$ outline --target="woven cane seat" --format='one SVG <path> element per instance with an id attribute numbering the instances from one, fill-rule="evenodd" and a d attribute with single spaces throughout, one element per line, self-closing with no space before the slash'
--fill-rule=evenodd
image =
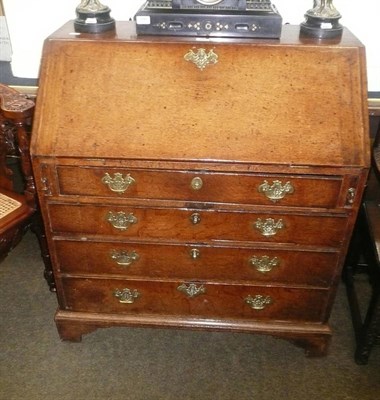
<path id="1" fill-rule="evenodd" d="M 2 193 L 0 193 L 0 219 L 3 218 L 14 211 L 21 207 L 22 203 Z"/>

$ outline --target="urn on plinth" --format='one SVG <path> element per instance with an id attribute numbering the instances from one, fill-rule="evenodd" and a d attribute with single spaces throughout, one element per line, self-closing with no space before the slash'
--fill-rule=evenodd
<path id="1" fill-rule="evenodd" d="M 307 11 L 305 15 L 305 21 L 301 25 L 301 34 L 320 39 L 327 39 L 340 37 L 342 35 L 343 27 L 339 22 L 341 15 L 333 4 L 333 0 L 314 0 L 313 8 Z"/>
<path id="2" fill-rule="evenodd" d="M 109 7 L 100 3 L 99 0 L 82 0 L 80 4 L 76 7 L 76 13 L 77 17 L 74 22 L 75 31 L 82 33 L 100 33 L 116 29 L 115 28 L 115 21 L 110 15 L 110 11 L 111 11 Z"/>

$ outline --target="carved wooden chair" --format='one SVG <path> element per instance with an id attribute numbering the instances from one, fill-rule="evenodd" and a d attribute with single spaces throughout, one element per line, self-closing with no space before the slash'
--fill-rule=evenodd
<path id="1" fill-rule="evenodd" d="M 357 222 L 343 273 L 343 278 L 345 282 L 356 340 L 355 360 L 357 364 L 367 364 L 372 349 L 375 344 L 380 344 L 380 123 L 379 123 L 372 151 L 372 169 L 366 193 Z M 368 289 L 368 299 L 363 303 L 363 295 L 359 296 L 358 288 L 359 284 L 363 285 L 360 293 L 364 293 L 363 288 Z M 365 312 L 364 319 L 362 315 L 363 308 Z M 368 287 L 365 286 L 368 281 Z"/>
<path id="2" fill-rule="evenodd" d="M 45 277 L 51 290 L 55 290 L 54 281 L 41 217 L 39 211 L 29 151 L 30 137 L 30 129 L 35 105 L 33 101 L 10 87 L 0 84 L 0 261 L 4 259 L 7 255 L 19 242 L 29 228 L 33 230 L 37 236 L 41 247 L 41 252 L 45 265 Z M 9 160 L 17 160 L 10 164 Z"/>

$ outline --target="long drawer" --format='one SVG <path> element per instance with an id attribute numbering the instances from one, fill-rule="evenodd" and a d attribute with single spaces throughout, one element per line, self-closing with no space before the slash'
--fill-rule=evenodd
<path id="1" fill-rule="evenodd" d="M 180 245 L 148 244 L 132 242 L 99 242 L 56 240 L 54 244 L 59 264 L 59 270 L 63 274 L 91 276 L 100 275 L 123 276 L 127 278 L 140 278 L 195 279 L 232 282 L 254 281 L 259 282 L 272 282 L 297 285 L 307 285 L 321 287 L 329 287 L 335 274 L 339 253 L 328 251 L 323 252 L 261 248 L 232 247 L 220 246 L 208 246 L 196 244 Z"/>
<path id="2" fill-rule="evenodd" d="M 64 204 L 51 203 L 48 208 L 50 222 L 52 231 L 56 233 L 68 233 L 80 235 L 106 235 L 119 236 L 127 238 L 138 238 L 194 241 L 198 242 L 215 240 L 222 241 L 230 240 L 250 242 L 270 242 L 339 247 L 346 233 L 347 219 L 344 214 L 329 215 L 323 214 L 267 214 L 252 212 L 236 212 L 217 210 L 198 210 L 163 208 L 149 208 Z"/>
<path id="3" fill-rule="evenodd" d="M 59 166 L 57 170 L 60 194 L 103 197 L 121 197 L 141 199 L 166 199 L 192 201 L 268 205 L 274 205 L 325 208 L 335 208 L 338 202 L 342 183 L 342 177 L 306 176 L 293 176 L 253 174 L 220 173 L 180 171 L 123 169 Z"/>
<path id="4" fill-rule="evenodd" d="M 323 313 L 328 297 L 328 291 L 315 289 L 309 290 L 301 289 L 232 285 L 219 285 L 207 283 L 138 281 L 64 278 L 62 282 L 64 290 L 64 309 L 78 312 L 148 314 L 188 316 L 196 316 L 200 318 L 232 318 L 269 319 L 274 320 L 320 322 L 323 318 Z"/>

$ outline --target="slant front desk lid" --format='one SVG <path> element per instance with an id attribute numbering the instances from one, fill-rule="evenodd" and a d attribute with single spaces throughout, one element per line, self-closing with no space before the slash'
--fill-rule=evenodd
<path id="1" fill-rule="evenodd" d="M 32 154 L 58 157 L 119 158 L 123 159 L 235 161 L 254 163 L 272 163 L 288 165 L 363 166 L 368 165 L 368 114 L 364 48 L 346 29 L 339 43 L 328 41 L 299 40 L 299 27 L 284 25 L 281 40 L 184 38 L 178 37 L 136 37 L 134 22 L 117 23 L 116 33 L 100 35 L 74 34 L 73 24 L 69 22 L 45 41 L 32 140 Z"/>

